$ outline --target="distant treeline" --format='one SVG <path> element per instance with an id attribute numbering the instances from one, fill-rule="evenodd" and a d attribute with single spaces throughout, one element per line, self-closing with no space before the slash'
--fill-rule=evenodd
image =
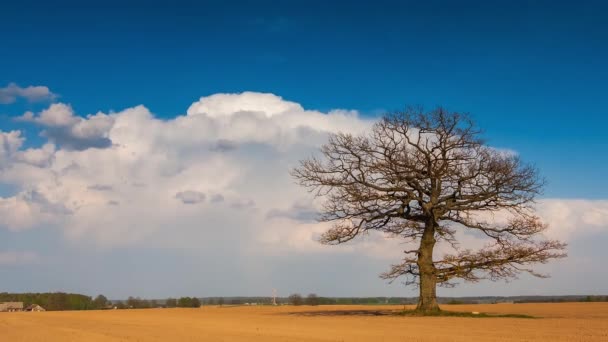
<path id="1" fill-rule="evenodd" d="M 195 297 L 182 297 L 178 299 L 172 298 L 164 300 L 150 300 L 142 299 L 138 297 L 130 297 L 125 301 L 112 301 L 111 306 L 120 309 L 124 309 L 131 308 L 136 309 L 157 308 L 161 307 L 166 308 L 182 307 L 183 308 L 193 308 L 200 307 L 201 303 L 200 299 Z"/>
<path id="2" fill-rule="evenodd" d="M 0 293 L 0 302 L 23 302 L 25 307 L 32 304 L 37 304 L 49 311 L 74 310 L 83 310 L 100 309 L 104 308 L 107 303 L 107 300 L 102 303 L 93 299 L 89 296 L 78 294 L 57 292 L 55 293 L 22 293 L 18 294 L 10 293 Z"/>
<path id="3" fill-rule="evenodd" d="M 293 294 L 288 297 L 276 297 L 277 304 L 308 305 L 392 305 L 417 304 L 418 297 L 323 297 L 312 294 L 305 297 L 298 294 Z M 541 303 L 564 302 L 608 302 L 608 296 L 603 296 L 595 295 L 591 296 L 585 295 L 576 295 L 572 296 L 524 296 L 502 297 L 493 296 L 479 297 L 442 297 L 438 298 L 439 304 L 481 304 L 504 303 Z M 254 304 L 263 305 L 272 303 L 270 297 L 249 297 L 239 296 L 237 297 L 205 297 L 201 299 L 202 305 L 237 305 Z"/>
<path id="4" fill-rule="evenodd" d="M 569 296 L 551 297 L 547 297 L 520 299 L 513 302 L 517 303 L 549 303 L 556 302 L 554 303 L 571 302 L 608 302 L 608 296 L 601 296 L 596 295 L 592 296 Z"/>
<path id="5" fill-rule="evenodd" d="M 51 293 L 0 293 L 0 302 L 23 302 L 25 306 L 32 304 L 37 304 L 49 311 L 78 310 L 124 309 L 167 308 L 181 307 L 186 308 L 195 308 L 204 305 L 270 305 L 272 301 L 271 297 L 206 297 L 202 298 L 188 297 L 161 299 L 142 299 L 138 297 L 130 297 L 126 300 L 108 300 L 103 294 L 93 298 L 85 295 L 59 292 Z M 286 304 L 295 305 L 379 305 L 386 304 L 393 305 L 414 304 L 418 301 L 417 297 L 322 297 L 312 293 L 305 297 L 299 294 L 293 294 L 288 297 L 276 297 L 276 303 L 280 305 Z M 608 302 L 608 296 L 591 295 L 572 296 L 525 296 L 503 297 L 438 297 L 439 304 L 477 304 L 500 303 L 547 303 L 580 302 Z"/>
<path id="6" fill-rule="evenodd" d="M 141 299 L 138 297 L 130 297 L 125 301 L 110 301 L 104 295 L 99 295 L 94 299 L 89 296 L 78 294 L 58 292 L 54 293 L 5 293 L 0 293 L 0 302 L 23 302 L 26 307 L 32 304 L 38 304 L 48 311 L 81 310 L 127 309 L 131 308 L 136 309 L 166 307 L 201 307 L 201 302 L 199 298 L 189 297 L 182 297 L 178 299 L 154 300 Z"/>
<path id="7" fill-rule="evenodd" d="M 276 297 L 276 304 L 309 305 L 361 305 L 384 304 L 392 304 L 415 303 L 417 299 L 411 298 L 401 298 L 395 297 L 391 298 L 383 297 L 324 297 L 311 294 L 307 296 L 303 296 L 299 294 L 293 294 L 288 297 Z M 206 297 L 202 298 L 202 305 L 237 305 L 254 304 L 263 305 L 272 303 L 272 299 L 268 297 L 248 297 L 240 296 L 238 297 Z"/>

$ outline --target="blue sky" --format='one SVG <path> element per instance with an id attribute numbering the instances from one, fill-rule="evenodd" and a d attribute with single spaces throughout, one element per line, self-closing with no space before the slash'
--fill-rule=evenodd
<path id="1" fill-rule="evenodd" d="M 443 106 L 453 110 L 469 112 L 478 122 L 491 146 L 512 149 L 539 168 L 548 181 L 543 199 L 602 201 L 608 197 L 608 155 L 605 129 L 608 122 L 608 44 L 607 4 L 602 1 L 415 2 L 397 1 L 349 2 L 293 1 L 271 2 L 174 2 L 170 4 L 135 2 L 128 5 L 102 0 L 91 4 L 21 1 L 3 5 L 0 14 L 4 34 L 0 42 L 0 89 L 13 83 L 21 87 L 45 86 L 59 96 L 52 101 L 33 101 L 18 97 L 13 103 L 0 104 L 0 131 L 20 130 L 27 139 L 20 148 L 36 148 L 53 141 L 59 151 L 63 147 L 58 137 L 64 133 L 36 123 L 14 120 L 29 110 L 35 114 L 49 107 L 50 102 L 70 104 L 74 116 L 117 112 L 143 104 L 155 118 L 168 122 L 185 114 L 191 104 L 210 94 L 251 92 L 272 93 L 307 109 L 327 113 L 334 109 L 357 110 L 361 118 L 372 120 L 384 111 L 399 109 L 406 105 Z M 59 222 L 54 234 L 42 228 L 0 230 L 0 247 L 8 248 L 11 241 L 18 250 L 32 245 L 36 254 L 46 254 L 41 239 L 66 249 L 59 261 L 77 254 L 78 228 L 65 233 Z M 351 286 L 353 294 L 399 293 L 400 289 L 386 290 L 382 281 L 373 279 L 361 286 Z M 9 198 L 33 184 L 9 177 L 0 182 L 0 195 Z M 151 249 L 133 257 L 133 261 L 150 252 L 152 260 L 179 260 L 182 252 L 178 249 Z M 116 261 L 102 262 L 103 257 L 90 251 L 83 252 L 105 269 L 120 269 Z M 109 253 L 105 241 L 99 251 L 112 260 L 126 251 L 112 245 Z M 105 290 L 73 281 L 68 286 L 85 291 Z M 20 270 L 0 270 L 0 274 L 14 279 Z M 12 280 L 11 290 L 17 290 L 24 281 Z M 168 288 L 148 295 L 164 295 L 172 291 Z M 144 234 L 134 239 L 141 243 L 149 237 Z M 333 288 L 318 286 L 330 296 Z M 39 268 L 51 271 L 54 267 L 36 264 Z M 556 286 L 555 292 L 573 292 Z M 373 269 L 370 279 L 383 270 Z M 221 294 L 219 285 L 210 295 Z M 256 149 L 255 154 L 274 153 Z M 44 280 L 55 284 L 51 274 Z M 245 292 L 236 285 L 232 292 Z M 43 220 L 33 226 L 51 224 Z M 85 234 L 88 243 L 96 239 Z M 387 264 L 382 259 L 373 265 Z"/>
<path id="2" fill-rule="evenodd" d="M 423 5 L 415 2 L 334 3 L 310 2 L 227 3 L 223 2 L 137 5 L 125 6 L 105 2 L 89 5 L 30 3 L 26 1 L 5 5 L 0 16 L 7 32 L 0 48 L 2 59 L 0 83 L 41 84 L 48 86 L 79 112 L 86 113 L 121 109 L 143 103 L 160 117 L 171 117 L 184 112 L 188 103 L 203 95 L 250 90 L 274 93 L 314 109 L 350 108 L 371 115 L 412 104 L 430 106 L 439 105 L 473 114 L 486 131 L 490 143 L 515 149 L 541 167 L 551 182 L 546 194 L 573 197 L 600 197 L 608 184 L 602 172 L 608 163 L 604 133 L 607 102 L 605 81 L 608 77 L 605 15 L 608 7 L 602 1 L 566 2 L 430 2 Z M 1 109 L 7 115 L 21 115 L 22 107 Z"/>

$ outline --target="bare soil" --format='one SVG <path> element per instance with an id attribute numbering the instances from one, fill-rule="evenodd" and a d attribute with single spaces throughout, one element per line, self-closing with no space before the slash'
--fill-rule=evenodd
<path id="1" fill-rule="evenodd" d="M 166 309 L 15 313 L 0 313 L 0 341 L 255 341 L 466 341 L 608 341 L 608 303 L 560 303 L 556 304 L 499 304 L 477 305 L 444 305 L 441 309 L 466 312 L 476 311 L 494 315 L 517 314 L 533 316 L 538 319 L 493 317 L 489 318 L 459 317 L 422 317 L 398 316 L 391 314 L 404 306 L 300 306 L 205 307 L 198 309 Z"/>

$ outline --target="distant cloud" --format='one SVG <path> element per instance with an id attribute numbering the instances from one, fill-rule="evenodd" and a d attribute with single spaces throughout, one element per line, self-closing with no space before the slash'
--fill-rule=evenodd
<path id="1" fill-rule="evenodd" d="M 10 165 L 14 157 L 18 152 L 22 145 L 25 139 L 22 136 L 20 131 L 4 132 L 0 131 L 0 171 L 4 167 Z"/>
<path id="2" fill-rule="evenodd" d="M 56 149 L 55 145 L 51 143 L 47 143 L 40 148 L 31 148 L 23 151 L 19 151 L 15 156 L 15 160 L 24 163 L 41 168 L 49 167 L 52 163 L 54 159 Z"/>
<path id="3" fill-rule="evenodd" d="M 38 191 L 34 190 L 30 190 L 20 194 L 20 197 L 26 202 L 36 205 L 41 212 L 60 215 L 68 215 L 72 214 L 72 210 L 68 209 L 63 203 L 58 202 L 54 202 L 50 200 L 42 193 Z"/>
<path id="4" fill-rule="evenodd" d="M 65 216 L 71 215 L 73 211 L 67 207 L 65 203 L 49 199 L 43 192 L 36 190 L 24 190 L 12 197 L 4 198 L 0 196 L 0 227 L 5 227 L 12 231 L 18 231 L 38 227 L 42 225 L 53 225 L 65 219 Z"/>
<path id="5" fill-rule="evenodd" d="M 111 146 L 112 142 L 108 137 L 109 132 L 115 122 L 112 116 L 101 113 L 90 115 L 85 118 L 76 115 L 70 105 L 60 103 L 56 103 L 51 105 L 48 109 L 44 110 L 37 114 L 31 112 L 27 112 L 16 119 L 18 121 L 35 123 L 46 128 L 41 135 L 47 138 L 54 143 L 65 148 L 73 150 L 85 150 L 89 148 L 106 148 Z"/>
<path id="6" fill-rule="evenodd" d="M 204 193 L 196 191 L 183 191 L 185 192 L 180 192 L 175 195 L 175 198 L 180 200 L 185 204 L 195 204 L 203 202 L 205 200 L 206 196 Z"/>
<path id="7" fill-rule="evenodd" d="M 51 105 L 48 109 L 41 111 L 37 116 L 32 112 L 27 112 L 22 116 L 16 119 L 19 121 L 34 122 L 47 127 L 64 127 L 76 125 L 80 120 L 80 118 L 75 116 L 71 106 L 61 103 L 57 103 Z"/>
<path id="8" fill-rule="evenodd" d="M 608 235 L 608 200 L 562 199 L 548 199 L 539 200 L 536 207 L 539 214 L 550 227 L 545 234 L 551 237 L 568 241 L 578 235 L 603 233 Z"/>
<path id="9" fill-rule="evenodd" d="M 181 229 L 195 229 L 202 222 L 212 222 L 229 230 L 258 229 L 273 232 L 274 226 L 282 226 L 280 220 L 268 220 L 266 214 L 295 218 L 295 225 L 309 223 L 313 213 L 297 206 L 288 206 L 303 194 L 288 175 L 288 168 L 299 159 L 314 152 L 326 139 L 327 133 L 342 131 L 357 133 L 366 130 L 374 121 L 359 117 L 356 111 L 336 110 L 325 112 L 306 110 L 299 104 L 268 93 L 245 92 L 238 94 L 217 94 L 201 98 L 190 106 L 187 113 L 169 120 L 159 120 L 145 106 L 138 106 L 114 113 L 78 116 L 68 104 L 56 103 L 37 113 L 26 113 L 19 120 L 39 125 L 48 141 L 43 147 L 22 150 L 24 139 L 19 132 L 3 133 L 4 142 L 1 163 L 6 166 L 0 173 L 0 182 L 10 185 L 18 194 L 0 199 L 0 226 L 15 231 L 46 225 L 59 227 L 71 239 L 83 239 L 102 245 L 136 244 L 144 240 L 162 242 L 161 235 L 168 234 L 166 222 L 171 222 Z M 46 200 L 30 198 L 18 195 L 30 191 L 43 195 Z M 194 206 L 205 202 L 213 204 L 208 206 Z M 248 243 L 256 243 L 257 238 L 252 238 Z M 192 240 L 188 239 L 180 243 L 189 244 Z M 103 145 L 107 148 L 90 148 Z"/>
<path id="10" fill-rule="evenodd" d="M 7 236 L 12 247 L 29 249 L 37 244 L 54 253 L 70 252 L 70 257 L 87 253 L 103 268 L 114 269 L 111 258 L 98 258 L 98 250 L 128 247 L 133 256 L 147 258 L 150 250 L 183 253 L 171 269 L 190 268 L 207 269 L 222 289 L 233 280 L 228 274 L 249 274 L 246 282 L 257 283 L 262 288 L 272 288 L 282 280 L 284 291 L 307 291 L 296 287 L 309 282 L 308 272 L 291 272 L 295 269 L 323 270 L 332 279 L 359 279 L 361 271 L 382 290 L 385 282 L 376 278 L 390 263 L 399 261 L 406 246 L 381 234 L 370 234 L 340 247 L 320 245 L 318 238 L 331 224 L 316 221 L 318 206 L 310 194 L 295 184 L 288 171 L 302 159 L 315 154 L 331 132 L 362 133 L 368 131 L 374 120 L 359 116 L 356 111 L 338 109 L 326 112 L 304 109 L 301 105 L 272 94 L 247 92 L 239 94 L 217 94 L 200 98 L 190 106 L 187 113 L 170 119 L 159 118 L 142 105 L 113 113 L 78 116 L 68 104 L 53 104 L 43 111 L 21 117 L 45 131 L 42 146 L 32 147 L 20 131 L 0 132 L 0 232 L 0 236 Z M 602 242 L 608 238 L 608 203 L 604 200 L 545 199 L 538 200 L 538 213 L 551 225 L 546 236 L 563 239 L 574 247 L 578 238 Z M 3 252 L 1 264 L 20 264 L 36 258 L 24 254 Z M 462 248 L 474 248 L 487 242 L 478 236 L 458 233 Z M 601 269 L 602 258 L 594 257 L 588 269 Z M 219 272 L 212 264 L 217 260 L 230 260 Z M 576 274 L 576 268 L 551 273 Z M 143 281 L 153 273 L 141 273 Z M 444 251 L 440 242 L 437 255 Z M 349 265 L 359 265 L 356 272 Z M 108 256 L 124 254 L 111 252 Z"/>
<path id="11" fill-rule="evenodd" d="M 43 111 L 24 115 L 21 119 L 36 125 L 45 132 L 41 146 L 31 146 L 20 131 L 0 132 L 0 239 L 7 236 L 10 247 L 30 249 L 39 246 L 56 256 L 63 254 L 78 270 L 71 283 L 66 280 L 65 286 L 80 286 L 83 278 L 92 283 L 91 288 L 111 288 L 113 281 L 97 269 L 124 269 L 124 276 L 135 281 L 124 291 L 136 291 L 156 276 L 159 263 L 174 273 L 165 279 L 182 279 L 176 274 L 192 275 L 191 269 L 205 269 L 197 283 L 179 282 L 195 292 L 209 284 L 218 284 L 217 293 L 231 292 L 225 287 L 241 279 L 262 289 L 278 288 L 282 291 L 308 291 L 317 285 L 330 291 L 343 291 L 345 287 L 384 289 L 385 283 L 375 277 L 391 263 L 399 261 L 406 246 L 381 234 L 372 234 L 338 247 L 318 244 L 318 237 L 332 224 L 316 221 L 318 207 L 311 195 L 294 183 L 288 171 L 302 159 L 318 153 L 319 146 L 326 142 L 328 133 L 343 132 L 358 134 L 368 131 L 375 119 L 360 116 L 356 111 L 339 109 L 324 112 L 305 109 L 299 104 L 272 94 L 247 92 L 238 94 L 217 94 L 200 98 L 189 107 L 187 113 L 169 119 L 157 117 L 142 105 L 111 113 L 80 116 L 67 104 L 53 104 Z M 550 273 L 564 278 L 579 279 L 579 269 L 602 269 L 606 254 L 600 250 L 608 237 L 608 201 L 602 200 L 544 199 L 538 201 L 537 211 L 550 225 L 547 236 L 563 239 L 574 248 L 577 240 L 597 242 L 598 248 L 578 251 L 579 256 L 590 256 L 585 265 Z M 25 263 L 36 258 L 25 252 L 0 252 L 0 265 Z M 473 248 L 487 242 L 472 234 L 460 234 L 461 248 Z M 134 277 L 131 265 L 123 264 L 121 247 L 144 265 Z M 73 260 L 75 255 L 89 257 L 95 267 L 79 269 L 82 260 Z M 174 281 L 167 280 L 172 291 L 185 291 L 186 287 L 175 287 Z M 50 275 L 41 286 L 56 284 L 51 271 Z M 52 272 L 58 272 L 67 264 L 56 262 Z M 328 276 L 320 280 L 310 276 L 312 271 Z M 366 273 L 367 285 L 360 285 L 361 271 Z M 111 249 L 102 259 L 98 253 L 104 249 Z M 158 259 L 150 259 L 151 251 L 157 254 Z M 218 269 L 217 260 L 227 260 Z M 403 291 L 399 285 L 395 293 Z"/>
<path id="12" fill-rule="evenodd" d="M 213 195 L 212 195 L 210 200 L 212 204 L 213 203 L 220 203 L 224 201 L 224 196 L 220 194 L 215 194 Z"/>
<path id="13" fill-rule="evenodd" d="M 270 210 L 267 214 L 267 219 L 282 218 L 286 218 L 291 219 L 296 221 L 307 222 L 314 222 L 319 218 L 319 213 L 317 209 L 313 207 L 311 203 L 296 203 L 287 209 L 274 209 Z"/>
<path id="14" fill-rule="evenodd" d="M 51 101 L 57 98 L 57 95 L 51 92 L 48 87 L 44 86 L 35 86 L 21 87 L 14 83 L 10 83 L 5 87 L 0 89 L 0 104 L 10 104 L 15 102 L 19 98 L 23 98 L 30 102 Z"/>
<path id="15" fill-rule="evenodd" d="M 143 105 L 108 114 L 101 113 L 79 117 L 68 104 L 57 103 L 38 113 L 25 114 L 21 119 L 39 125 L 48 141 L 42 147 L 24 149 L 24 138 L 20 131 L 0 132 L 0 183 L 10 186 L 12 195 L 0 196 L 0 227 L 15 231 L 38 227 L 54 226 L 72 241 L 85 241 L 106 246 L 147 244 L 164 244 L 168 240 L 178 248 L 197 244 L 203 236 L 210 241 L 224 233 L 239 237 L 238 246 L 258 250 L 261 244 L 268 253 L 287 253 L 291 250 L 314 253 L 327 250 L 314 240 L 328 225 L 316 222 L 317 209 L 307 193 L 295 184 L 288 171 L 302 159 L 315 153 L 331 132 L 347 132 L 359 134 L 368 130 L 375 120 L 360 117 L 356 111 L 336 110 L 325 112 L 304 109 L 300 104 L 286 100 L 274 94 L 247 92 L 238 94 L 217 94 L 200 98 L 190 106 L 186 114 L 170 119 L 159 119 Z M 600 201 L 578 201 L 563 199 L 541 199 L 538 212 L 552 224 L 548 234 L 568 240 L 575 234 L 604 233 L 608 224 L 607 203 Z M 343 249 L 335 248 L 330 251 L 365 251 L 388 259 L 384 238 L 354 242 Z M 476 236 L 468 236 L 463 246 L 480 241 Z M 106 148 L 91 148 L 100 140 Z M 175 232 L 179 228 L 178 238 L 171 238 Z"/>
<path id="16" fill-rule="evenodd" d="M 304 111 L 301 105 L 297 103 L 283 100 L 282 98 L 273 94 L 267 93 L 244 92 L 239 94 L 216 94 L 201 98 L 200 101 L 194 103 L 188 108 L 188 116 L 203 114 L 212 117 L 229 117 L 237 115 L 240 113 L 256 113 L 263 114 L 264 117 L 270 117 L 286 113 L 300 112 Z"/>
<path id="17" fill-rule="evenodd" d="M 219 139 L 216 143 L 212 145 L 211 150 L 217 152 L 226 152 L 234 150 L 237 148 L 237 144 L 234 142 L 229 140 L 223 139 Z"/>
<path id="18" fill-rule="evenodd" d="M 234 201 L 229 205 L 233 208 L 238 209 L 246 209 L 255 207 L 255 201 L 251 199 L 239 199 Z"/>

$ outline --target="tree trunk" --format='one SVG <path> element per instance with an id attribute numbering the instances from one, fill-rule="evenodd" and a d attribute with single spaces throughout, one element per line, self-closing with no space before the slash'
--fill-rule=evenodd
<path id="1" fill-rule="evenodd" d="M 416 311 L 425 314 L 435 313 L 440 311 L 436 297 L 436 287 L 437 281 L 433 259 L 433 251 L 436 241 L 434 236 L 435 234 L 435 222 L 429 221 L 426 226 L 421 240 L 417 264 L 418 264 L 420 274 L 419 278 L 420 282 L 419 286 L 420 294 Z"/>

